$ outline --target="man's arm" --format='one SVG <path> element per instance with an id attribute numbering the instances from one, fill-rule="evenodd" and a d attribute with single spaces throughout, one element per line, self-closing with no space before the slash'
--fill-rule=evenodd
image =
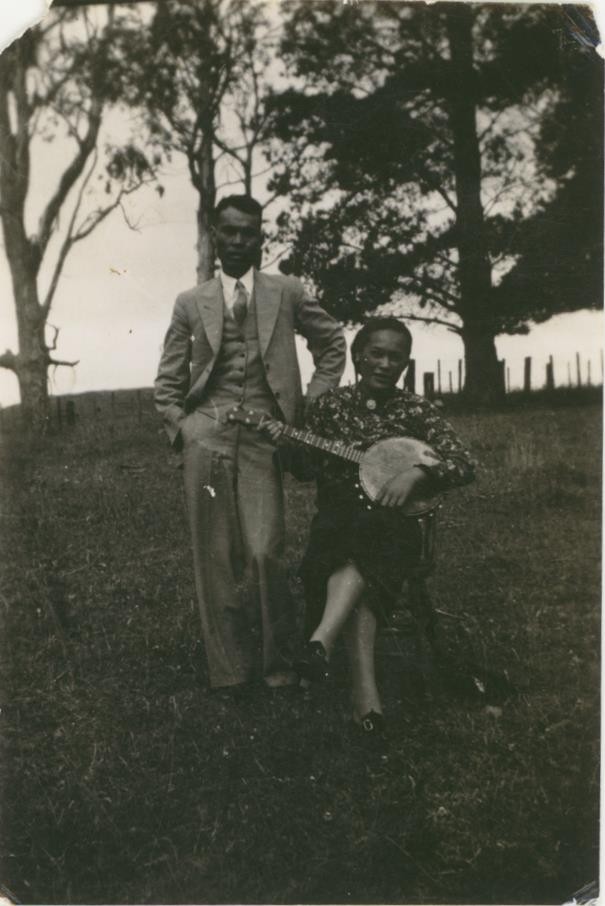
<path id="1" fill-rule="evenodd" d="M 162 416 L 170 442 L 175 449 L 180 449 L 181 441 L 179 423 L 184 417 L 184 400 L 189 388 L 191 347 L 191 329 L 181 297 L 178 297 L 175 304 L 170 325 L 166 334 L 155 384 L 154 398 L 156 407 Z"/>
<path id="2" fill-rule="evenodd" d="M 296 291 L 299 295 L 296 301 L 296 313 L 295 326 L 298 332 L 306 339 L 308 348 L 312 355 L 315 366 L 315 370 L 307 389 L 307 398 L 310 402 L 329 389 L 337 387 L 344 371 L 346 360 L 346 345 L 341 325 L 333 318 L 314 300 L 306 293 L 300 282 L 296 280 Z"/>

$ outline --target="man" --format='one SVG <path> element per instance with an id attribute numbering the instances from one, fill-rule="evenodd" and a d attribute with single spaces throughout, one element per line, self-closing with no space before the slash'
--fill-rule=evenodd
<path id="1" fill-rule="evenodd" d="M 182 450 L 188 515 L 193 545 L 195 577 L 211 686 L 234 686 L 250 681 L 257 673 L 255 631 L 259 630 L 262 653 L 260 669 L 266 685 L 279 686 L 296 680 L 290 669 L 295 619 L 282 560 L 284 540 L 283 490 L 275 448 L 269 439 L 225 419 L 235 405 L 261 410 L 291 424 L 302 416 L 303 399 L 294 336 L 297 331 L 305 337 L 316 367 L 307 390 L 308 401 L 337 386 L 345 365 L 346 348 L 341 327 L 307 295 L 297 278 L 262 274 L 254 266 L 260 261 L 262 208 L 251 196 L 224 197 L 215 210 L 213 233 L 222 273 L 177 298 L 164 346 L 155 386 L 155 401 L 174 449 Z"/>

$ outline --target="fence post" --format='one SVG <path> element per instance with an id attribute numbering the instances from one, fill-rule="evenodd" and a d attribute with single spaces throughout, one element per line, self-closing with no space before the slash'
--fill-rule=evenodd
<path id="1" fill-rule="evenodd" d="M 510 367 L 506 366 L 506 392 L 510 394 Z"/>
<path id="2" fill-rule="evenodd" d="M 441 362 L 439 358 L 437 361 L 437 389 L 439 394 L 443 393 L 442 392 L 441 368 Z"/>
<path id="3" fill-rule="evenodd" d="M 415 359 L 410 359 L 408 365 L 404 380 L 404 389 L 412 393 L 416 392 L 416 367 Z"/>
<path id="4" fill-rule="evenodd" d="M 431 400 L 435 397 L 434 373 L 430 372 L 425 372 L 423 376 L 424 391 L 424 395 L 427 399 Z"/>
<path id="5" fill-rule="evenodd" d="M 502 359 L 498 360 L 499 378 L 500 389 L 503 394 L 506 394 L 506 381 L 505 377 L 506 373 L 506 359 Z"/>
<path id="6" fill-rule="evenodd" d="M 553 356 L 551 355 L 546 365 L 546 389 L 550 391 L 554 390 L 555 386 L 554 379 L 554 365 Z"/>
<path id="7" fill-rule="evenodd" d="M 591 386 L 592 382 L 591 377 L 591 361 L 589 358 L 587 361 L 587 386 Z"/>
<path id="8" fill-rule="evenodd" d="M 66 403 L 66 422 L 69 427 L 73 427 L 76 422 L 76 417 L 75 402 L 72 400 L 68 400 Z"/>
<path id="9" fill-rule="evenodd" d="M 570 388 L 572 386 L 571 369 L 571 365 L 569 361 L 567 364 L 568 384 Z"/>
<path id="10" fill-rule="evenodd" d="M 524 384 L 523 388 L 525 393 L 531 392 L 531 366 L 532 360 L 530 356 L 524 358 Z"/>
<path id="11" fill-rule="evenodd" d="M 448 370 L 449 389 L 449 393 L 453 395 L 453 379 L 451 369 L 449 372 Z"/>
<path id="12" fill-rule="evenodd" d="M 578 387 L 582 386 L 581 369 L 580 359 L 580 355 L 577 351 L 576 356 L 576 363 L 577 385 Z"/>
<path id="13" fill-rule="evenodd" d="M 463 364 L 462 359 L 458 359 L 458 392 L 461 393 L 462 391 L 462 366 Z"/>

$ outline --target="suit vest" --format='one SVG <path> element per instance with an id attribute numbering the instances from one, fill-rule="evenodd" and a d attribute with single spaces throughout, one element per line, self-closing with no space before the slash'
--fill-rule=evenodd
<path id="1" fill-rule="evenodd" d="M 256 313 L 256 301 L 253 293 L 249 303 L 246 317 L 242 325 L 238 325 L 225 305 L 223 307 L 223 328 L 221 345 L 211 374 L 208 380 L 199 409 L 229 408 L 235 405 L 258 409 L 271 413 L 275 410 L 275 403 L 266 379 L 264 366 L 261 358 Z"/>

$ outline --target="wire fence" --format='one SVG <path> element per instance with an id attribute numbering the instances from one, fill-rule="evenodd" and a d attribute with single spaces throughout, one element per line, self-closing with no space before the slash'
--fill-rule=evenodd
<path id="1" fill-rule="evenodd" d="M 59 431 L 69 431 L 84 423 L 101 425 L 109 432 L 155 419 L 160 424 L 153 402 L 153 388 L 142 388 L 110 391 L 97 391 L 50 397 L 49 427 Z M 564 389 L 603 388 L 603 351 L 598 362 L 577 352 L 573 358 L 563 361 L 550 355 L 539 364 L 530 356 L 514 362 L 516 373 L 511 381 L 511 364 L 505 359 L 499 360 L 501 391 L 504 396 L 512 394 L 529 396 L 536 393 L 555 393 Z M 454 362 L 438 359 L 431 371 L 419 371 L 416 360 L 411 359 L 400 385 L 431 400 L 456 397 L 463 393 L 465 377 L 464 360 L 460 359 Z M 23 425 L 21 407 L 18 405 L 0 409 L 0 435 L 19 430 Z"/>

